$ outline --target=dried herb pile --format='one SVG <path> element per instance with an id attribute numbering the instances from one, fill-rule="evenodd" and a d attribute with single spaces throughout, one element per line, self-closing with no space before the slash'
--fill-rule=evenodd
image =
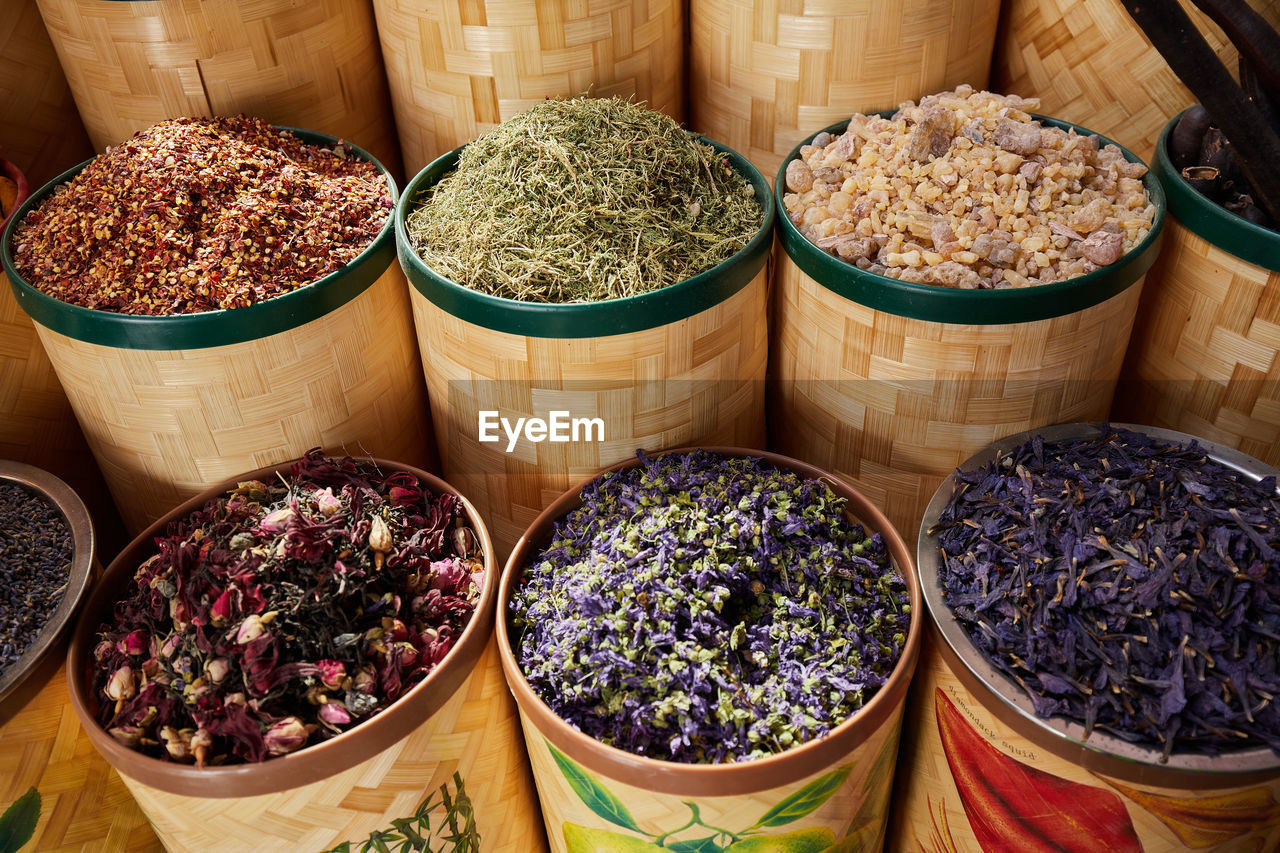
<path id="1" fill-rule="evenodd" d="M 61 601 L 69 579 L 73 550 L 71 531 L 61 511 L 45 497 L 11 481 L 0 480 L 0 676 L 36 639 Z"/>
<path id="2" fill-rule="evenodd" d="M 1280 504 L 1274 477 L 1257 482 L 1211 459 L 1195 444 L 1185 447 L 1106 425 L 1098 436 L 1047 445 L 1038 436 L 978 469 L 957 474 L 957 488 L 937 524 L 942 560 L 940 579 L 946 601 L 982 655 L 1024 687 L 1040 717 L 1059 715 L 1155 749 L 1215 751 L 1263 743 L 1280 750 L 1280 600 Z"/>
<path id="3" fill-rule="evenodd" d="M 466 287 L 500 297 L 543 303 L 588 302 L 629 296 L 666 287 L 710 269 L 743 248 L 761 225 L 763 213 L 748 182 L 726 159 L 663 115 L 624 100 L 583 98 L 545 101 L 466 146 L 453 172 L 428 193 L 406 221 L 412 247 L 434 271 Z"/>
<path id="4" fill-rule="evenodd" d="M 156 756 L 200 764 L 256 762 L 320 742 L 379 713 L 427 675 L 447 655 L 471 617 L 482 586 L 483 558 L 455 495 L 433 495 L 409 472 L 383 473 L 370 462 L 330 459 L 313 450 L 277 482 L 248 481 L 177 523 L 156 541 L 158 551 L 138 568 L 127 596 L 115 605 L 112 622 L 100 626 L 93 683 L 100 705 L 98 720 L 120 743 Z"/>
<path id="5" fill-rule="evenodd" d="M 307 144 L 259 119 L 241 117 L 206 119 L 180 118 L 156 124 L 94 159 L 84 170 L 27 214 L 13 239 L 14 266 L 30 284 L 55 298 L 85 307 L 128 314 L 170 315 L 243 307 L 297 290 L 335 272 L 367 248 L 381 230 L 393 205 L 387 181 L 374 164 L 356 158 L 342 145 L 329 148 Z"/>
<path id="6" fill-rule="evenodd" d="M 517 659 L 535 692 L 565 721 L 607 744 L 643 756 L 688 763 L 732 762 L 764 757 L 826 734 L 869 700 L 888 679 L 902 651 L 911 617 L 905 584 L 891 567 L 881 537 L 846 519 L 842 500 L 822 481 L 809 480 L 756 459 L 737 459 L 696 451 L 645 459 L 640 466 L 598 478 L 582 490 L 583 505 L 557 522 L 552 543 L 533 559 L 509 606 Z"/>

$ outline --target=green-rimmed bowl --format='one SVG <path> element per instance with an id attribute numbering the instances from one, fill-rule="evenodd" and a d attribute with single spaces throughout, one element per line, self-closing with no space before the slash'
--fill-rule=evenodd
<path id="1" fill-rule="evenodd" d="M 734 255 L 709 270 L 662 289 L 628 297 L 589 303 L 534 303 L 493 296 L 466 287 L 434 271 L 412 249 L 405 222 L 424 194 L 452 171 L 465 145 L 435 159 L 409 182 L 395 209 L 398 257 L 410 283 L 422 295 L 450 315 L 492 330 L 531 337 L 564 338 L 596 337 L 631 333 L 679 321 L 719 304 L 745 287 L 762 270 L 771 249 L 775 215 L 771 191 L 761 172 L 738 153 L 716 141 L 698 137 L 726 157 L 735 169 L 750 181 L 763 216 L 759 227 L 748 243 Z"/>
<path id="2" fill-rule="evenodd" d="M 292 329 L 332 312 L 360 295 L 384 273 L 394 256 L 393 216 L 389 216 L 372 243 L 344 267 L 298 290 L 247 307 L 168 316 L 132 315 L 82 307 L 53 298 L 26 281 L 13 265 L 12 248 L 18 224 L 46 198 L 79 174 L 92 160 L 88 160 L 52 179 L 18 207 L 0 237 L 0 259 L 18 304 L 35 322 L 72 339 L 110 347 L 143 350 L 187 350 L 229 345 L 266 337 Z M 393 203 L 399 198 L 396 183 L 384 166 L 365 150 L 344 141 L 343 146 L 360 159 L 372 162 L 386 178 Z M 281 126 L 306 143 L 328 146 L 339 144 L 339 138 L 317 132 Z"/>
<path id="3" fill-rule="evenodd" d="M 1139 281 L 1156 260 L 1161 244 L 1167 205 L 1163 189 L 1151 171 L 1142 180 L 1156 209 L 1151 229 L 1141 242 L 1112 265 L 1087 274 L 1059 282 L 1022 288 L 967 290 L 903 281 L 863 270 L 819 248 L 800 233 L 784 208 L 782 190 L 776 196 L 779 238 L 786 253 L 802 271 L 828 289 L 852 301 L 883 312 L 933 322 L 979 325 L 992 325 L 1036 321 L 1069 314 L 1101 303 Z M 800 150 L 822 131 L 839 136 L 847 127 L 848 121 L 834 124 L 810 136 L 794 148 L 779 168 L 775 186 L 786 188 L 786 166 L 798 157 Z M 1043 125 L 1095 136 L 1089 130 L 1065 121 L 1034 115 Z M 1129 162 L 1142 162 L 1135 154 L 1117 144 Z M 1099 136 L 1100 145 L 1115 144 L 1112 140 Z M 893 110 L 880 111 L 879 116 L 891 117 Z"/>
<path id="4" fill-rule="evenodd" d="M 1245 261 L 1274 272 L 1280 272 L 1280 233 L 1248 221 L 1215 203 L 1190 187 L 1170 160 L 1167 146 L 1170 135 L 1183 113 L 1179 113 L 1166 124 L 1160 133 L 1155 148 L 1152 170 L 1166 193 L 1168 210 L 1180 224 L 1207 241 Z"/>

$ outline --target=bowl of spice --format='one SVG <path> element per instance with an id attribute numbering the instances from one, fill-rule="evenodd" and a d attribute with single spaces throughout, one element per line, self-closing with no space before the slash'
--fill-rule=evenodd
<path id="1" fill-rule="evenodd" d="M 547 503 L 571 485 L 624 458 L 635 448 L 707 443 L 763 446 L 767 348 L 766 271 L 774 219 L 770 188 L 759 171 L 732 150 L 687 132 L 667 116 L 622 99 L 550 99 L 429 165 L 411 181 L 397 208 L 398 252 L 409 280 L 419 343 L 446 475 L 477 495 L 501 551 L 508 550 Z M 498 435 L 500 423 L 482 435 L 484 412 L 517 423 L 549 422 L 556 411 L 584 426 L 570 451 L 563 442 Z"/>
<path id="2" fill-rule="evenodd" d="M 253 471 L 208 489 L 157 520 L 112 563 L 79 622 L 67 662 L 73 705 L 94 746 L 120 774 L 169 850 L 343 850 L 453 832 L 473 849 L 535 850 L 541 831 L 513 706 L 503 688 L 491 631 L 498 579 L 491 541 L 473 506 L 446 483 L 417 468 L 374 458 L 327 457 L 315 448 L 300 460 Z"/>
<path id="3" fill-rule="evenodd" d="M 1259 218 L 1242 204 L 1238 190 L 1249 188 L 1230 159 L 1220 133 L 1194 106 L 1168 122 L 1159 138 L 1152 167 L 1169 197 L 1170 220 L 1165 248 L 1149 276 L 1151 287 L 1139 310 L 1114 415 L 1194 433 L 1243 451 L 1270 465 L 1280 465 L 1280 428 L 1269 412 L 1280 404 L 1280 391 L 1268 377 L 1280 345 L 1266 330 L 1280 318 L 1274 307 L 1280 299 L 1280 232 L 1245 217 Z M 1222 174 L 1198 188 L 1185 178 L 1206 163 L 1219 163 Z M 1222 205 L 1236 205 L 1238 213 Z"/>
<path id="4" fill-rule="evenodd" d="M 849 477 L 902 529 L 914 529 L 941 478 L 972 453 L 1005 434 L 1065 421 L 1106 418 L 1135 315 L 1144 275 L 1158 253 L 1165 209 L 1163 192 L 1144 164 L 1127 150 L 1071 124 L 1033 115 L 1037 101 L 959 87 L 878 115 L 856 115 L 800 144 L 778 173 L 779 255 L 772 360 L 781 391 L 770 425 L 778 449 Z"/>
<path id="5" fill-rule="evenodd" d="M 951 849 L 1013 849 L 1034 839 L 1060 850 L 1274 849 L 1280 838 L 1280 711 L 1272 700 L 1280 686 L 1280 500 L 1275 469 L 1225 446 L 1159 428 L 1114 424 L 1067 424 L 1010 436 L 967 460 L 940 488 L 920 529 L 918 563 L 934 651 L 925 655 L 909 715 L 918 741 L 904 770 L 903 837 L 927 839 L 938 825 L 946 825 Z M 921 772 L 946 765 L 951 773 Z"/>
<path id="6" fill-rule="evenodd" d="M 617 465 L 551 503 L 515 548 L 502 579 L 498 635 L 504 670 L 517 701 L 553 849 L 573 853 L 590 850 L 871 850 L 882 844 L 905 695 L 919 649 L 918 591 L 907 546 L 886 518 L 856 490 L 813 467 L 778 455 L 734 448 L 679 449 Z"/>
<path id="7" fill-rule="evenodd" d="M 158 123 L 46 184 L 15 212 L 0 242 L 0 254 L 18 305 L 33 321 L 130 532 L 137 532 L 178 502 L 235 472 L 296 457 L 312 446 L 349 447 L 426 464 L 425 393 L 412 361 L 413 339 L 403 277 L 394 261 L 392 210 L 398 190 L 386 170 L 363 150 L 323 134 L 271 126 L 258 118 L 240 117 L 209 119 L 182 118 Z"/>

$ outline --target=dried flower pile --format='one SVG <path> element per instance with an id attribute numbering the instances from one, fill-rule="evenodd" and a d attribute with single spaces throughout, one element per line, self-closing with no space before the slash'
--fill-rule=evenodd
<path id="1" fill-rule="evenodd" d="M 764 215 L 749 183 L 723 156 L 688 133 L 669 117 L 624 100 L 583 98 L 547 100 L 466 146 L 454 171 L 429 192 L 406 221 L 412 247 L 433 270 L 459 284 L 489 294 L 523 301 L 556 303 L 606 300 L 652 291 L 697 275 L 736 254 L 758 230 Z"/>
<path id="2" fill-rule="evenodd" d="M 370 245 L 385 223 L 393 204 L 386 179 L 374 164 L 354 157 L 345 146 L 325 147 L 307 144 L 259 119 L 241 117 L 207 119 L 180 118 L 157 124 L 94 159 L 84 170 L 27 214 L 13 239 L 15 267 L 31 285 L 60 300 L 85 307 L 128 314 L 171 315 L 243 307 L 291 292 L 342 268 Z"/>
<path id="3" fill-rule="evenodd" d="M 981 653 L 1025 688 L 1040 716 L 1062 715 L 1095 729 L 1169 752 L 1176 747 L 1210 751 L 1261 743 L 1280 748 L 1280 631 L 1280 502 L 1274 477 L 1257 482 L 1209 458 L 1194 444 L 1184 447 L 1126 430 L 1104 427 L 1098 436 L 1046 445 L 1038 436 L 973 471 L 957 474 L 957 488 L 937 524 L 941 550 L 940 580 L 947 603 Z"/>
<path id="4" fill-rule="evenodd" d="M 100 627 L 93 684 L 100 706 L 97 720 L 120 742 L 153 755 L 200 764 L 262 761 L 326 739 L 384 710 L 445 658 L 471 617 L 482 586 L 482 559 L 458 499 L 450 494 L 433 495 L 409 472 L 382 473 L 373 463 L 330 459 L 313 450 L 279 482 L 246 481 L 185 519 L 172 523 L 166 536 L 157 538 L 158 552 L 137 569 L 129 595 L 116 604 L 112 621 Z"/>
<path id="5" fill-rule="evenodd" d="M 787 167 L 784 203 L 792 221 L 817 246 L 868 271 L 905 281 L 968 289 L 1022 287 L 1064 280 L 1115 263 L 1151 231 L 1155 210 L 1140 179 L 1148 172 L 1144 164 L 1128 162 L 1113 144 L 1098 148 L 1098 138 L 1043 126 L 1029 115 L 1039 101 L 980 92 L 963 85 L 953 92 L 935 94 L 903 105 L 891 119 L 855 114 L 839 138 L 821 132 Z"/>
<path id="6" fill-rule="evenodd" d="M 45 497 L 11 481 L 0 481 L 0 676 L 34 642 L 63 598 L 69 578 L 73 551 L 71 531 L 61 511 Z"/>
<path id="7" fill-rule="evenodd" d="M 902 651 L 911 617 L 905 583 L 892 569 L 879 533 L 869 536 L 843 513 L 844 503 L 825 482 L 774 468 L 760 459 L 728 458 L 704 451 L 642 459 L 640 466 L 602 476 L 582 489 L 582 506 L 557 522 L 551 544 L 532 560 L 510 605 L 516 656 L 533 689 L 560 718 L 606 744 L 644 756 L 681 762 L 731 762 L 763 757 L 824 735 L 860 708 L 887 681 Z"/>

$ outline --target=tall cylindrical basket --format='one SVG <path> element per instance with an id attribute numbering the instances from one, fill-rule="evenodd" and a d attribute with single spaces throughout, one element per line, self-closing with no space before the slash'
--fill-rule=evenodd
<path id="1" fill-rule="evenodd" d="M 914 530 L 937 485 L 966 457 L 996 439 L 1037 425 L 1106 418 L 1136 313 L 1144 275 L 1157 256 L 1164 217 L 1164 199 L 1158 183 L 1149 175 L 1143 180 L 1157 211 L 1149 235 L 1115 264 L 1067 281 L 1004 290 L 964 290 L 902 281 L 866 272 L 814 246 L 779 209 L 781 251 L 777 259 L 771 368 L 770 447 L 842 475 L 877 503 L 896 526 Z M 1066 128 L 1072 125 L 1037 117 L 1045 125 Z M 826 129 L 840 134 L 843 124 Z"/>
<path id="2" fill-rule="evenodd" d="M 1080 122 L 1128 147 L 1145 160 L 1150 160 L 1156 139 L 1168 116 L 1192 104 L 1194 99 L 1118 1 L 1111 0 L 1005 0 L 991 70 L 991 83 L 997 90 L 1040 99 L 1040 110 L 1069 121 Z M 1228 69 L 1236 71 L 1238 52 L 1218 27 L 1189 2 L 1183 6 Z M 1249 4 L 1275 24 L 1280 23 L 1280 3 L 1275 0 L 1251 0 Z"/>
<path id="3" fill-rule="evenodd" d="M 501 0 L 479 3 L 469 0 L 373 0 L 407 174 L 413 174 L 443 154 L 470 141 L 548 97 L 584 95 L 632 97 L 680 121 L 684 117 L 683 6 L 679 0 L 602 0 L 588 4 L 571 0 Z"/>
<path id="4" fill-rule="evenodd" d="M 908 708 L 901 769 L 895 793 L 895 808 L 888 850 L 897 853 L 990 850 L 998 838 L 1004 849 L 1046 849 L 1119 853 L 1190 853 L 1194 851 L 1271 851 L 1280 847 L 1280 756 L 1266 746 L 1229 750 L 1217 755 L 1175 750 L 1166 761 L 1159 749 L 1142 747 L 1096 728 L 1087 738 L 1082 724 L 1059 717 L 1040 718 L 1026 690 L 986 659 L 946 604 L 938 577 L 940 563 L 938 535 L 929 531 L 953 494 L 954 478 L 947 478 L 931 501 L 919 534 L 917 561 L 929 630 Z M 1076 422 L 1003 438 L 959 466 L 969 472 L 1039 434 L 1048 446 L 1059 440 L 1096 436 L 1098 426 Z M 1280 473 L 1233 450 L 1201 441 L 1205 454 L 1255 480 Z M 1186 444 L 1193 436 L 1149 427 L 1129 426 L 1161 440 Z"/>
<path id="5" fill-rule="evenodd" d="M 538 304 L 496 297 L 471 290 L 437 274 L 412 251 L 404 220 L 420 195 L 451 171 L 461 149 L 436 160 L 410 183 L 396 210 L 400 261 L 408 275 L 422 364 L 431 398 L 432 413 L 445 475 L 475 495 L 501 553 L 506 554 L 541 510 L 573 483 L 608 465 L 631 457 L 637 448 L 658 450 L 694 442 L 727 442 L 762 448 L 764 441 L 764 384 L 767 356 L 766 263 L 771 246 L 774 215 L 769 188 L 757 170 L 730 150 L 717 146 L 751 182 L 762 211 L 760 226 L 746 247 L 706 272 L 665 288 L 640 295 L 594 303 Z M 501 424 L 516 425 L 521 417 L 551 424 L 559 416 L 561 438 L 508 440 Z"/>
<path id="6" fill-rule="evenodd" d="M 455 849 L 532 853 L 545 849 L 513 700 L 505 688 L 493 636 L 494 609 L 498 588 L 498 563 L 484 522 L 465 496 L 458 495 L 485 557 L 485 581 L 475 612 L 447 656 L 419 683 L 374 717 L 324 742 L 260 763 L 201 768 L 153 758 L 122 746 L 97 723 L 88 677 L 97 629 L 142 561 L 155 552 L 154 538 L 163 534 L 170 522 L 185 517 L 244 480 L 274 478 L 291 467 L 283 463 L 242 474 L 214 486 L 170 511 L 135 539 L 108 568 L 101 585 L 86 604 L 67 658 L 72 705 L 93 745 L 120 774 L 170 853 L 334 851 L 374 853 L 407 828 L 433 843 L 450 834 L 450 824 L 441 825 L 450 801 L 468 800 L 475 827 Z M 376 458 L 380 471 L 409 471 L 434 494 L 457 493 L 450 485 L 420 469 Z"/>
<path id="7" fill-rule="evenodd" d="M 788 457 L 739 448 L 709 447 L 710 452 L 737 457 L 761 457 L 769 464 L 805 477 L 825 480 L 835 494 L 846 500 L 847 515 L 882 536 L 894 568 L 907 581 L 912 617 L 901 656 L 886 682 L 862 708 L 822 737 L 770 756 L 740 763 L 686 764 L 640 756 L 601 743 L 557 716 L 528 683 L 513 650 L 509 605 L 528 563 L 551 541 L 554 524 L 583 503 L 577 488 L 565 492 L 539 515 L 507 562 L 499 596 L 498 647 L 507 681 L 518 705 L 551 849 L 557 853 L 588 851 L 709 850 L 717 837 L 749 830 L 726 850 L 877 851 L 884 837 L 903 710 L 923 628 L 919 614 L 919 592 L 910 553 L 901 536 L 872 503 L 837 477 Z M 610 469 L 616 471 L 640 464 L 634 459 Z M 667 843 L 661 847 L 646 840 L 660 835 Z M 695 840 L 711 830 L 713 838 Z"/>
<path id="8" fill-rule="evenodd" d="M 32 319 L 128 529 L 135 534 L 175 504 L 238 471 L 298 456 L 314 446 L 355 454 L 376 453 L 429 465 L 434 459 L 423 381 L 418 368 L 404 274 L 395 262 L 393 221 L 390 216 L 375 242 L 342 269 L 298 291 L 243 308 L 164 317 L 120 314 L 83 308 L 51 298 L 24 281 L 12 265 L 11 245 L 16 224 L 27 211 L 75 174 L 75 169 L 47 185 L 24 205 L 7 228 L 0 252 L 18 304 Z M 295 130 L 304 141 L 333 145 L 333 137 Z M 357 157 L 370 155 L 351 146 Z M 394 199 L 396 184 L 387 176 Z"/>
<path id="9" fill-rule="evenodd" d="M 1195 434 L 1239 449 L 1271 465 L 1280 465 L 1280 233 L 1255 225 L 1223 209 L 1188 186 L 1170 162 L 1166 142 L 1177 118 L 1167 124 L 1156 146 L 1154 169 L 1168 195 L 1171 215 L 1165 249 L 1150 274 L 1128 355 L 1114 413 L 1120 418 Z"/>
<path id="10" fill-rule="evenodd" d="M 200 0 L 39 0 L 38 5 L 95 148 L 113 145 L 162 120 L 184 116 L 256 115 L 278 124 L 309 128 L 363 144 L 398 177 L 400 159 L 370 0 Z"/>
<path id="11" fill-rule="evenodd" d="M 986 85 L 1000 8 L 999 0 L 970 0 L 826 3 L 801 0 L 692 0 L 690 8 L 690 126 L 744 153 L 770 180 L 787 153 L 813 129 L 862 112 L 883 109 L 967 82 L 980 89 Z"/>

